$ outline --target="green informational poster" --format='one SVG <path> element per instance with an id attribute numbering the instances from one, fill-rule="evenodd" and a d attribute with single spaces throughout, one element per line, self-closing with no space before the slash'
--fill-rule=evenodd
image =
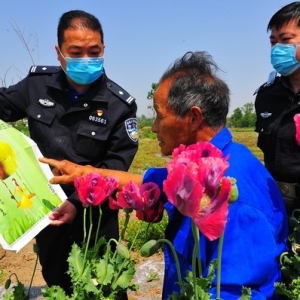
<path id="1" fill-rule="evenodd" d="M 50 224 L 49 214 L 56 208 L 67 198 L 60 186 L 50 184 L 49 180 L 53 175 L 48 165 L 39 162 L 38 158 L 42 156 L 36 144 L 29 138 L 8 124 L 0 120 L 0 243 L 5 250 L 18 251 L 34 238 L 40 231 Z"/>

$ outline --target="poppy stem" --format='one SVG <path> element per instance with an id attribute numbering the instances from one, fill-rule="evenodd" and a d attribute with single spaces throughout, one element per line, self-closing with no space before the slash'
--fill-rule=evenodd
<path id="1" fill-rule="evenodd" d="M 179 284 L 181 289 L 183 287 L 183 283 L 182 279 L 180 266 L 178 257 L 173 245 L 168 239 L 159 239 L 158 241 L 157 239 L 157 244 L 160 243 L 165 243 L 169 246 L 171 250 L 175 261 L 177 273 Z"/>
<path id="2" fill-rule="evenodd" d="M 86 241 L 86 209 L 87 209 L 84 205 L 84 212 L 83 219 L 84 217 L 83 224 L 83 230 L 84 234 L 83 239 L 83 245 Z"/>
<path id="3" fill-rule="evenodd" d="M 88 236 L 86 245 L 85 249 L 84 260 L 84 265 L 85 265 L 87 253 L 88 251 L 90 240 L 93 224 L 92 217 L 92 207 L 90 204 L 89 209 L 89 211 L 90 223 Z"/>
<path id="4" fill-rule="evenodd" d="M 125 214 L 125 218 L 123 227 L 119 238 L 119 242 L 121 242 L 123 240 L 125 233 L 126 230 L 129 222 L 130 217 L 130 213 L 132 212 L 127 212 L 129 211 L 124 209 Z"/>
<path id="5" fill-rule="evenodd" d="M 99 232 L 101 223 L 102 215 L 102 208 L 100 204 L 99 206 L 99 218 L 97 228 L 95 239 L 94 244 L 94 251 L 96 250 L 96 246 L 98 241 Z"/>
<path id="6" fill-rule="evenodd" d="M 200 236 L 199 231 L 192 219 L 192 230 L 194 238 L 194 246 L 192 260 L 192 265 L 193 283 L 194 287 L 195 299 L 197 300 L 199 299 L 197 290 L 196 285 L 197 287 L 197 268 L 199 271 L 199 276 L 202 277 L 201 255 L 199 244 L 200 240 Z M 197 266 L 196 268 L 196 264 L 197 262 Z"/>
<path id="7" fill-rule="evenodd" d="M 219 239 L 218 250 L 217 268 L 217 272 L 216 287 L 216 300 L 220 300 L 220 290 L 221 272 L 221 267 L 222 249 L 223 246 L 224 232 L 220 237 Z"/>

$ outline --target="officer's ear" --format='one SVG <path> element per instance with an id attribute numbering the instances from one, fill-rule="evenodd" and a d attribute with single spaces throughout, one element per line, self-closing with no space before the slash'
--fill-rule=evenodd
<path id="1" fill-rule="evenodd" d="M 57 56 L 57 60 L 61 62 L 62 57 L 61 54 L 60 50 L 58 45 L 55 45 L 55 49 Z"/>

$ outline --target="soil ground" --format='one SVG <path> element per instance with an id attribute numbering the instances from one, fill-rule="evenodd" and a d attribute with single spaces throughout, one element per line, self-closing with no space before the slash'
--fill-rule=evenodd
<path id="1" fill-rule="evenodd" d="M 128 294 L 129 300 L 135 300 L 139 299 L 148 300 L 155 300 L 161 299 L 161 293 L 163 274 L 163 253 L 159 253 L 147 259 L 142 258 L 138 259 L 135 281 L 139 286 L 139 290 L 136 292 L 129 292 Z M 29 286 L 36 261 L 36 255 L 33 251 L 34 240 L 17 253 L 3 250 L 0 245 L 0 269 L 5 270 L 6 274 L 4 275 L 0 283 L 3 293 L 3 286 L 8 277 L 13 273 L 17 274 L 19 281 L 23 283 L 25 286 Z M 35 274 L 32 283 L 33 290 L 36 289 L 36 291 L 32 293 L 36 296 L 30 299 L 44 299 L 38 295 L 41 287 L 45 287 L 46 284 L 42 277 L 40 265 L 38 261 Z M 11 277 L 12 283 L 16 282 L 15 277 Z M 149 281 L 149 277 L 154 277 L 153 280 Z M 0 292 L 0 299 L 2 299 L 1 294 L 1 289 Z"/>

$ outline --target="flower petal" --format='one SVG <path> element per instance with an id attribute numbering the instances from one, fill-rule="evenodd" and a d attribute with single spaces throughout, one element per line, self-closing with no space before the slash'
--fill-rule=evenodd
<path id="1" fill-rule="evenodd" d="M 299 146 L 300 146 L 300 114 L 295 114 L 294 118 L 296 130 L 296 139 Z"/>
<path id="2" fill-rule="evenodd" d="M 169 173 L 167 179 L 163 183 L 164 192 L 166 193 L 169 202 L 171 202 L 179 211 L 181 213 L 186 216 L 193 217 L 199 209 L 200 202 L 199 199 L 203 198 L 203 193 L 204 189 L 191 173 L 189 169 L 184 165 L 177 165 L 176 171 Z"/>
<path id="3" fill-rule="evenodd" d="M 211 241 L 215 239 L 220 237 L 224 231 L 227 220 L 228 209 L 231 192 L 231 183 L 230 179 L 224 177 L 222 180 L 222 183 L 219 195 L 215 198 L 213 200 L 211 204 L 207 209 L 203 210 L 199 210 L 196 216 L 193 220 L 196 225 L 203 234 Z"/>

